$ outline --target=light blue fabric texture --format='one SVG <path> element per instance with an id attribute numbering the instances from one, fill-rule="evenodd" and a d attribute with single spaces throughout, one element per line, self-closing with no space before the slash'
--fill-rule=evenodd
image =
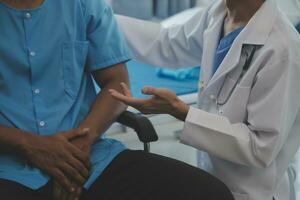
<path id="1" fill-rule="evenodd" d="M 126 43 L 122 35 L 119 31 L 111 9 L 103 0 L 46 0 L 39 8 L 26 10 L 16 10 L 0 2 L 0 125 L 8 127 L 12 127 L 43 136 L 54 134 L 61 131 L 66 131 L 78 126 L 88 113 L 90 107 L 96 96 L 96 92 L 92 80 L 91 72 L 108 67 L 115 64 L 130 60 Z M 0 153 L 0 178 L 11 180 L 36 190 L 48 182 L 49 176 L 33 166 L 29 164 L 28 160 L 24 157 Z M 102 137 L 93 145 L 91 154 L 92 168 L 91 174 L 85 185 L 87 189 L 115 157 L 125 149 L 124 145 L 117 141 Z"/>
<path id="2" fill-rule="evenodd" d="M 213 69 L 213 73 L 215 73 L 218 69 L 221 64 L 229 51 L 234 41 L 243 29 L 244 28 L 237 28 L 237 29 L 233 31 L 224 37 L 220 40 L 219 44 L 215 53 Z"/>

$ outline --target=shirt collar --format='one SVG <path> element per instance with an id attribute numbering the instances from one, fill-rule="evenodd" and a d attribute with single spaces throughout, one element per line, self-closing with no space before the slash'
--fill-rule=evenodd
<path id="1" fill-rule="evenodd" d="M 243 44 L 264 45 L 267 40 L 274 25 L 276 18 L 279 13 L 279 11 L 277 7 L 277 4 L 272 0 L 266 0 L 264 4 L 261 7 L 255 14 L 248 23 L 243 30 L 238 38 Z M 217 20 L 221 20 L 227 11 L 226 5 L 224 1 L 223 0 L 219 0 L 218 2 L 213 5 L 209 12 L 213 19 Z"/>

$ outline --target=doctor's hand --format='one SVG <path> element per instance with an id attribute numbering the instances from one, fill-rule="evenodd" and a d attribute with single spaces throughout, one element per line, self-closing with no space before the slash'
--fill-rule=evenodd
<path id="1" fill-rule="evenodd" d="M 144 99 L 139 99 L 132 97 L 130 90 L 125 83 L 121 83 L 121 87 L 124 93 L 121 93 L 113 89 L 109 90 L 110 94 L 116 99 L 128 105 L 133 107 L 139 111 L 144 114 L 169 114 L 183 121 L 185 120 L 190 106 L 187 105 L 177 97 L 175 93 L 167 89 L 161 89 L 149 87 L 145 87 L 142 89 L 142 93 L 147 95 L 151 95 L 151 97 Z"/>

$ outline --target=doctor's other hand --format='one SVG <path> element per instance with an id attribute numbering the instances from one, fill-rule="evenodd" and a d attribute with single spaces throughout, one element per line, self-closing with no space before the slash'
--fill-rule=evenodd
<path id="1" fill-rule="evenodd" d="M 121 86 L 123 93 L 121 93 L 113 89 L 109 90 L 110 94 L 116 99 L 138 110 L 144 114 L 169 114 L 175 117 L 180 120 L 184 121 L 185 120 L 189 110 L 189 106 L 187 105 L 177 97 L 175 93 L 167 89 L 160 88 L 146 87 L 142 88 L 142 93 L 147 95 L 151 95 L 151 97 L 144 99 L 138 99 L 133 97 L 129 88 L 125 83 L 121 83 Z"/>

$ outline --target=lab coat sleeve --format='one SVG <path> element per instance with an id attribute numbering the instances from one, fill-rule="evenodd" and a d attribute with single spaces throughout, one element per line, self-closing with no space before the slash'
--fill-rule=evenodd
<path id="1" fill-rule="evenodd" d="M 124 33 L 129 46 L 134 58 L 145 63 L 156 66 L 175 68 L 184 67 L 190 67 L 199 66 L 201 62 L 203 47 L 203 35 L 206 27 L 208 11 L 200 11 L 184 24 L 166 28 L 161 25 L 162 24 L 117 15 L 117 20 Z"/>
<path id="2" fill-rule="evenodd" d="M 299 86 L 300 68 L 299 63 L 288 61 L 282 57 L 283 60 L 268 69 L 263 69 L 257 76 L 257 80 L 252 88 L 247 108 L 248 114 L 247 119 L 245 123 L 231 123 L 227 117 L 209 113 L 196 108 L 190 108 L 185 124 L 181 142 L 207 152 L 216 157 L 236 163 L 248 166 L 263 168 L 269 166 L 276 158 L 285 143 L 298 114 L 300 105 L 300 91 Z"/>

